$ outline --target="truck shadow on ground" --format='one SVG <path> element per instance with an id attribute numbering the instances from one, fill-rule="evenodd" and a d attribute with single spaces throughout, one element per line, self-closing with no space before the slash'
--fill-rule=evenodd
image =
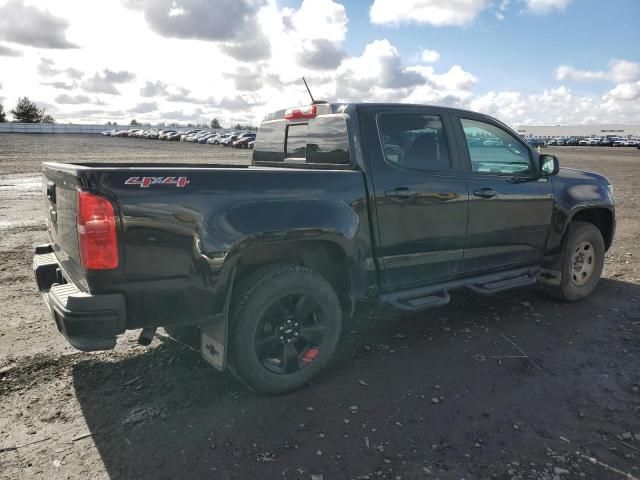
<path id="1" fill-rule="evenodd" d="M 640 285 L 604 279 L 594 294 L 583 302 L 568 304 L 552 301 L 535 290 L 520 290 L 488 298 L 457 291 L 450 306 L 409 315 L 366 309 L 347 325 L 335 364 L 309 387 L 287 395 L 272 397 L 250 393 L 229 374 L 217 373 L 194 352 L 171 341 L 122 361 L 84 360 L 72 367 L 76 394 L 93 437 L 81 441 L 94 441 L 111 478 L 311 478 L 311 474 L 323 474 L 325 478 L 349 478 L 367 474 L 380 478 L 422 478 L 427 467 L 441 478 L 485 478 L 493 474 L 506 475 L 510 462 L 543 464 L 550 461 L 545 451 L 568 452 L 587 446 L 598 458 L 627 472 L 638 458 L 624 456 L 633 451 L 610 450 L 601 439 L 637 423 L 640 398 L 631 388 L 640 381 Z M 598 478 L 609 478 L 607 472 L 589 464 Z"/>

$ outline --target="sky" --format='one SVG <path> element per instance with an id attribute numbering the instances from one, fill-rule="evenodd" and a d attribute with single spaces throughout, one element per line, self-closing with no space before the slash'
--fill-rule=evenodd
<path id="1" fill-rule="evenodd" d="M 490 114 L 513 126 L 615 123 L 640 123 L 640 0 L 375 0 L 101 0 L 0 0 L 0 102 L 8 112 L 21 96 L 28 96 L 61 123 L 150 122 L 207 122 L 217 117 L 223 125 L 258 123 L 268 112 L 310 102 L 300 77 L 306 77 L 315 97 L 333 102 L 402 102 L 459 107 Z"/>

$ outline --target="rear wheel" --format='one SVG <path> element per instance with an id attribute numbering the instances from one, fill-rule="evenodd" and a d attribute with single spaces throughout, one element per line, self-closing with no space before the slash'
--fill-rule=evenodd
<path id="1" fill-rule="evenodd" d="M 260 269 L 241 282 L 234 297 L 231 320 L 231 360 L 234 373 L 252 388 L 262 392 L 274 394 L 293 390 L 306 384 L 328 364 L 336 349 L 341 333 L 342 319 L 340 302 L 331 285 L 319 274 L 309 269 L 294 265 L 280 264 Z"/>
<path id="2" fill-rule="evenodd" d="M 605 246 L 600 230 L 591 223 L 579 221 L 575 221 L 570 224 L 562 256 L 562 279 L 560 285 L 545 288 L 551 295 L 562 300 L 575 301 L 587 297 L 594 289 L 599 281 L 604 265 Z"/>

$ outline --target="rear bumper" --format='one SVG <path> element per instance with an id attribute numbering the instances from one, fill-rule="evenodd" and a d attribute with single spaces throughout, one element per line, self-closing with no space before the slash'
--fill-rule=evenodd
<path id="1" fill-rule="evenodd" d="M 124 296 L 119 294 L 95 295 L 82 291 L 73 283 L 66 280 L 63 275 L 58 262 L 50 247 L 46 245 L 37 247 L 33 263 L 34 274 L 39 291 L 60 332 L 64 335 L 71 345 L 82 351 L 92 351 L 114 349 L 116 342 L 116 336 L 124 331 L 126 323 L 126 308 Z"/>

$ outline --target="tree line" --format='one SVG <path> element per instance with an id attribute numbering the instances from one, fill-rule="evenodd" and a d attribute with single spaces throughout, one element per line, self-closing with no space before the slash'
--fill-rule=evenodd
<path id="1" fill-rule="evenodd" d="M 18 100 L 16 107 L 9 112 L 14 116 L 14 121 L 20 123 L 55 123 L 55 120 L 52 115 L 46 113 L 45 107 L 39 108 L 36 103 L 32 102 L 28 97 L 23 97 Z M 0 122 L 7 122 L 7 116 L 1 103 L 0 106 Z"/>
<path id="2" fill-rule="evenodd" d="M 19 99 L 15 108 L 10 111 L 14 118 L 14 121 L 20 123 L 56 123 L 52 115 L 46 113 L 45 108 L 40 108 L 26 96 Z M 238 123 L 231 127 L 235 130 L 257 130 L 256 126 L 244 125 Z M 221 124 L 217 118 L 213 118 L 208 126 L 212 129 L 222 129 Z M 0 104 L 0 122 L 7 122 L 7 116 L 2 104 Z M 198 124 L 188 123 L 186 127 L 193 127 L 206 128 L 207 124 Z M 141 125 L 134 118 L 129 124 L 134 126 Z M 182 126 L 177 123 L 171 123 L 167 126 Z M 164 126 L 164 123 L 159 123 L 158 126 Z M 117 122 L 113 122 L 113 126 L 117 126 Z M 107 122 L 107 125 L 111 125 L 111 122 Z"/>
<path id="3" fill-rule="evenodd" d="M 217 118 L 213 118 L 209 124 L 203 123 L 193 123 L 191 122 L 184 124 L 176 122 L 157 122 L 154 126 L 161 127 L 176 127 L 201 128 L 222 129 L 222 126 Z M 238 123 L 229 127 L 235 130 L 257 130 L 257 127 L 249 125 L 242 125 Z M 136 119 L 132 119 L 129 125 L 132 126 L 151 126 L 148 123 L 144 124 L 140 123 Z M 108 127 L 109 125 L 118 126 L 117 122 L 107 122 Z"/>

